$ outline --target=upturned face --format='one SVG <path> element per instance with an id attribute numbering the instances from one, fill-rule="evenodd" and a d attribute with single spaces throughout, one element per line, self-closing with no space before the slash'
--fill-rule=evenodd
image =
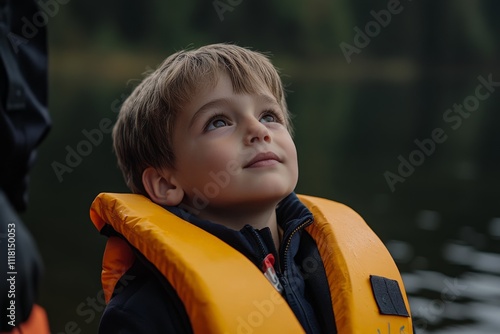
<path id="1" fill-rule="evenodd" d="M 173 139 L 174 152 L 176 159 L 173 175 L 184 191 L 183 203 L 199 211 L 200 216 L 212 216 L 220 212 L 234 211 L 257 208 L 261 206 L 276 206 L 280 200 L 292 192 L 297 184 L 298 176 L 297 152 L 290 134 L 285 126 L 284 112 L 270 91 L 264 87 L 256 94 L 235 94 L 230 79 L 227 75 L 220 73 L 216 86 L 200 90 L 190 101 L 177 118 Z"/>

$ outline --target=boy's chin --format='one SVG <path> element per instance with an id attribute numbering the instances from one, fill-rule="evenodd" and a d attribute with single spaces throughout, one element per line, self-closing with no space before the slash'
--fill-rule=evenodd
<path id="1" fill-rule="evenodd" d="M 280 202 L 291 193 L 293 192 L 294 188 L 287 188 L 277 189 L 278 188 L 270 189 L 265 189 L 251 193 L 252 192 L 247 192 L 244 194 L 242 194 L 240 203 L 244 204 L 245 203 L 256 205 L 260 205 L 264 206 L 268 205 L 273 206 L 271 205 L 276 205 Z"/>
<path id="2" fill-rule="evenodd" d="M 280 200 L 284 198 L 294 191 L 296 184 L 282 184 L 276 183 L 274 184 L 269 184 L 264 186 L 259 190 L 257 191 L 264 197 L 274 198 L 273 199 L 279 198 Z"/>

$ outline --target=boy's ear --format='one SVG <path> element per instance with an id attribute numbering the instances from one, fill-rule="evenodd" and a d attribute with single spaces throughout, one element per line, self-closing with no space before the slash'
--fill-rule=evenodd
<path id="1" fill-rule="evenodd" d="M 148 167 L 143 171 L 142 178 L 143 185 L 151 200 L 158 204 L 170 206 L 175 206 L 181 203 L 184 196 L 184 191 L 176 181 L 170 170 L 166 169 L 158 170 L 152 167 Z"/>

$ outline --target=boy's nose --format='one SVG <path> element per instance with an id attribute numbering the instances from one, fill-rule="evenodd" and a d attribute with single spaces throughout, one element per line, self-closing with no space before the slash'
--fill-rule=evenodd
<path id="1" fill-rule="evenodd" d="M 247 128 L 246 135 L 245 139 L 247 144 L 254 144 L 258 142 L 271 142 L 271 138 L 269 130 L 266 126 L 257 119 L 253 119 L 248 122 Z"/>

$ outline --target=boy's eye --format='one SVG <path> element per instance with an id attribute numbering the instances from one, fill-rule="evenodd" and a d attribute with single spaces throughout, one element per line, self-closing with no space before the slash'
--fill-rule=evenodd
<path id="1" fill-rule="evenodd" d="M 205 131 L 208 131 L 223 127 L 229 125 L 227 120 L 226 120 L 222 118 L 218 117 L 216 118 L 212 118 L 207 124 L 205 128 Z"/>
<path id="2" fill-rule="evenodd" d="M 271 123 L 273 122 L 282 123 L 282 121 L 280 117 L 274 112 L 270 111 L 266 111 L 261 117 L 260 121 L 263 123 Z"/>

